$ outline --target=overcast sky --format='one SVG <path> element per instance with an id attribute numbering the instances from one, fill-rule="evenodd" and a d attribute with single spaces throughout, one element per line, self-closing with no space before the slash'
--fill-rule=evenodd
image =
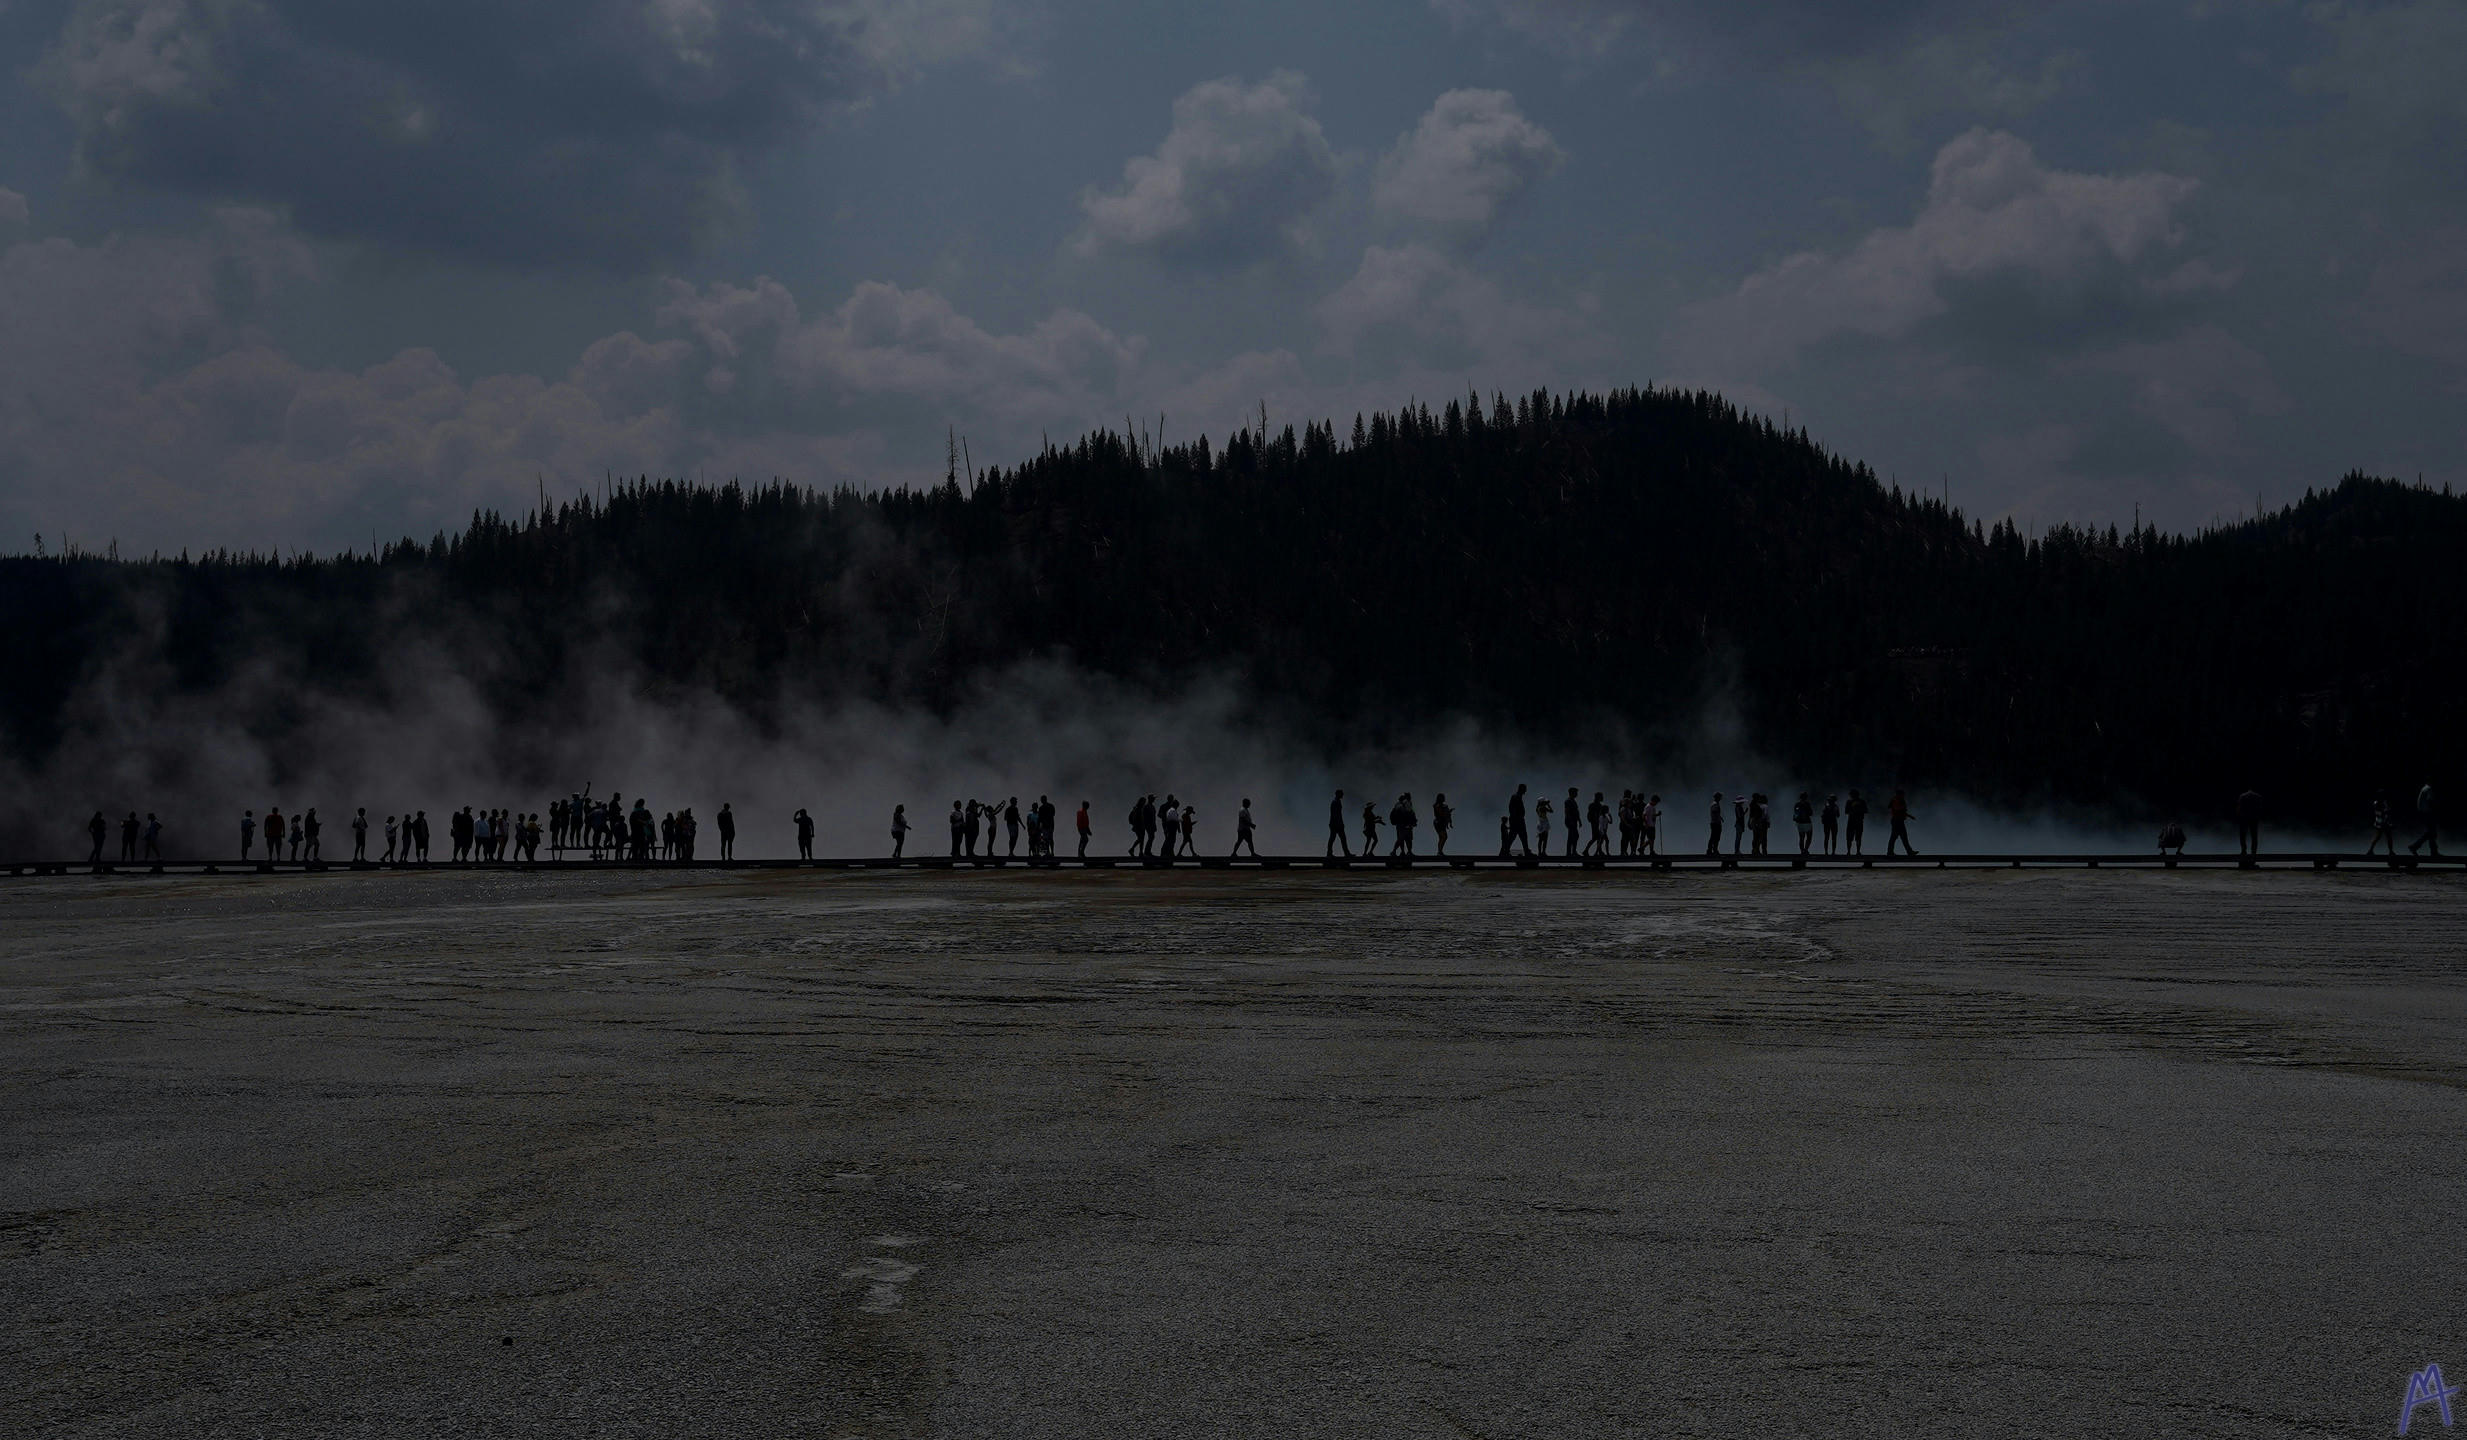
<path id="1" fill-rule="evenodd" d="M 986 465 L 1133 415 L 1171 441 L 1226 434 L 1264 401 L 1276 425 L 1464 394 L 1673 382 L 1710 386 L 1983 516 L 2199 525 L 2363 470 L 2467 484 L 2467 4 L 2188 0 L 2024 5 L 1921 0 L 1411 0 L 1182 6 L 1073 0 L 0 0 L 0 545 L 339 547 L 436 529 L 634 473 L 867 484 L 939 479 L 946 426 Z"/>

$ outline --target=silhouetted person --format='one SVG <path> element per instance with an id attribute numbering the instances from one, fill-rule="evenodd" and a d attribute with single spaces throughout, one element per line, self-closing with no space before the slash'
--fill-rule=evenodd
<path id="1" fill-rule="evenodd" d="M 1017 796 L 1011 796 L 1004 807 L 1002 818 L 1007 834 L 1008 856 L 1016 856 L 1022 820 Z M 991 848 L 991 837 L 989 833 L 988 842 L 989 853 Z"/>
<path id="2" fill-rule="evenodd" d="M 1507 816 L 1510 842 L 1522 848 L 1526 856 L 1533 854 L 1527 828 L 1526 785 L 1519 783 L 1509 801 Z M 1502 856 L 1508 854 L 1508 847 L 1503 845 Z"/>
<path id="3" fill-rule="evenodd" d="M 1375 803 L 1366 801 L 1362 811 L 1362 823 L 1365 848 L 1362 853 L 1366 858 L 1378 855 L 1378 835 L 1380 820 Z"/>
<path id="4" fill-rule="evenodd" d="M 416 847 L 418 862 L 423 865 L 428 864 L 431 842 L 431 828 L 423 810 L 419 810 L 409 824 Z"/>
<path id="5" fill-rule="evenodd" d="M 241 859 L 245 860 L 249 858 L 257 826 L 253 811 L 244 809 L 240 830 L 242 853 Z"/>
<path id="6" fill-rule="evenodd" d="M 1443 792 L 1434 795 L 1432 815 L 1436 855 L 1444 857 L 1447 840 L 1453 825 L 1454 813 Z"/>
<path id="7" fill-rule="evenodd" d="M 143 833 L 143 859 L 158 861 L 161 859 L 160 841 L 162 826 L 154 813 L 149 812 L 146 817 L 145 827 Z"/>
<path id="8" fill-rule="evenodd" d="M 1345 857 L 1352 858 L 1352 852 L 1346 830 L 1346 819 L 1344 811 L 1344 792 L 1339 788 L 1334 794 L 1330 805 L 1328 839 L 1325 854 L 1332 857 L 1337 854 L 1341 846 Z"/>
<path id="9" fill-rule="evenodd" d="M 736 836 L 736 824 L 730 803 L 724 802 L 715 818 L 720 847 L 720 858 L 724 861 L 733 860 L 733 847 Z"/>
<path id="10" fill-rule="evenodd" d="M 1824 855 L 1831 856 L 1836 854 L 1841 810 L 1837 795 L 1829 793 L 1820 813 L 1823 832 Z"/>
<path id="11" fill-rule="evenodd" d="M 2186 833 L 2180 822 L 2172 818 L 2164 823 L 2158 837 L 2158 849 L 2162 855 L 2173 854 L 2181 858 L 2186 841 Z"/>
<path id="12" fill-rule="evenodd" d="M 950 854 L 954 858 L 961 857 L 965 827 L 965 819 L 962 808 L 962 802 L 954 800 L 949 819 L 951 842 Z"/>
<path id="13" fill-rule="evenodd" d="M 1169 792 L 1158 814 L 1164 856 L 1170 860 L 1175 856 L 1179 848 L 1181 817 L 1181 809 L 1178 799 Z"/>
<path id="14" fill-rule="evenodd" d="M 1799 854 L 1804 856 L 1810 853 L 1813 841 L 1814 808 L 1808 792 L 1802 792 L 1793 806 L 1793 817 L 1797 833 Z"/>
<path id="15" fill-rule="evenodd" d="M 1863 854 L 1863 841 L 1865 820 L 1869 811 L 1869 806 L 1860 790 L 1854 786 L 1850 791 L 1845 807 L 1845 853 L 1854 855 Z"/>
<path id="16" fill-rule="evenodd" d="M 1652 793 L 1645 801 L 1641 814 L 1641 852 L 1648 855 L 1658 855 L 1658 831 L 1661 821 L 1661 798 L 1658 793 Z"/>
<path id="17" fill-rule="evenodd" d="M 141 825 L 136 812 L 131 810 L 121 824 L 121 861 L 132 864 L 138 859 L 139 841 Z"/>
<path id="18" fill-rule="evenodd" d="M 1750 797 L 1746 792 L 1734 793 L 1732 798 L 1733 814 L 1732 853 L 1737 855 L 1743 852 L 1748 831 Z"/>
<path id="19" fill-rule="evenodd" d="M 1586 854 L 1597 856 L 1606 854 L 1609 841 L 1610 808 L 1605 800 L 1603 792 L 1597 791 L 1587 811 L 1586 817 L 1590 828 L 1590 836 Z"/>
<path id="20" fill-rule="evenodd" d="M 270 807 L 263 821 L 262 834 L 265 857 L 268 862 L 280 862 L 283 858 L 286 825 L 277 807 Z"/>
<path id="21" fill-rule="evenodd" d="M 1195 846 L 1196 806 L 1186 802 L 1182 805 L 1180 814 L 1181 834 L 1180 854 L 1196 858 L 1198 853 Z"/>
<path id="22" fill-rule="evenodd" d="M 2365 855 L 2372 856 L 2379 847 L 2391 856 L 2395 856 L 2395 830 L 2394 815 L 2386 794 L 2375 796 L 2370 811 L 2372 834 Z"/>
<path id="23" fill-rule="evenodd" d="M 1534 801 L 1534 826 L 1540 841 L 1539 854 L 1541 858 L 1549 858 L 1551 844 L 1553 837 L 1552 817 L 1554 813 L 1554 802 L 1545 796 Z"/>
<path id="24" fill-rule="evenodd" d="M 1084 860 L 1091 835 L 1090 801 L 1083 799 L 1076 813 L 1075 822 L 1077 841 L 1077 856 Z"/>
<path id="25" fill-rule="evenodd" d="M 2416 801 L 2418 819 L 2423 828 L 2417 840 L 2410 843 L 2411 854 L 2417 853 L 2419 847 L 2429 845 L 2431 856 L 2439 857 L 2437 811 L 2433 789 L 2428 781 L 2419 791 Z"/>
<path id="26" fill-rule="evenodd" d="M 1258 857 L 1255 842 L 1255 822 L 1251 808 L 1251 800 L 1247 796 L 1242 800 L 1236 823 L 1237 836 L 1229 855 L 1239 855 L 1247 848 L 1254 859 Z"/>
<path id="27" fill-rule="evenodd" d="M 1751 794 L 1749 813 L 1751 836 L 1751 854 L 1761 856 L 1769 854 L 1768 838 L 1770 826 L 1769 801 L 1761 791 Z"/>
<path id="28" fill-rule="evenodd" d="M 397 851 L 400 832 L 397 817 L 390 813 L 385 819 L 383 828 L 384 850 L 380 863 L 385 864 L 397 863 Z"/>
<path id="29" fill-rule="evenodd" d="M 1409 791 L 1401 794 L 1389 815 L 1393 838 L 1390 853 L 1409 857 L 1415 854 L 1415 834 L 1419 820 Z"/>
<path id="30" fill-rule="evenodd" d="M 2239 840 L 2239 855 L 2259 855 L 2259 832 L 2262 798 L 2257 791 L 2249 789 L 2236 797 L 2235 808 Z"/>
<path id="31" fill-rule="evenodd" d="M 1719 855 L 1724 825 L 1724 795 L 1720 792 L 1713 793 L 1710 809 L 1710 831 L 1705 855 Z"/>
<path id="32" fill-rule="evenodd" d="M 303 819 L 295 823 L 295 858 L 304 858 L 311 862 L 321 861 L 320 835 L 321 827 L 314 807 L 310 807 Z"/>
<path id="33" fill-rule="evenodd" d="M 1500 841 L 1499 858 L 1507 858 L 1511 855 L 1512 834 L 1511 817 L 1502 815 L 1499 823 Z"/>
<path id="34" fill-rule="evenodd" d="M 369 823 L 364 807 L 358 807 L 355 811 L 352 827 L 354 843 L 353 863 L 364 863 Z"/>
<path id="35" fill-rule="evenodd" d="M 99 866 L 102 861 L 104 848 L 110 827 L 99 809 L 94 814 L 86 827 L 91 839 L 90 865 Z"/>
<path id="36" fill-rule="evenodd" d="M 1907 832 L 1907 822 L 1913 816 L 1903 791 L 1898 787 L 1888 801 L 1887 810 L 1890 826 L 1887 855 L 1891 857 L 1897 842 L 1908 856 L 1916 857 L 1916 853 Z"/>

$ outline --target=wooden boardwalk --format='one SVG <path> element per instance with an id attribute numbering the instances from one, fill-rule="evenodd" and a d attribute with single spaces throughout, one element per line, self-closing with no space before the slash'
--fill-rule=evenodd
<path id="1" fill-rule="evenodd" d="M 469 871 L 546 876 L 633 871 L 908 870 L 977 872 L 1005 870 L 1240 871 L 1592 871 L 1637 874 L 1677 871 L 1953 870 L 2051 868 L 2317 870 L 2347 869 L 2453 871 L 2467 869 L 2467 855 L 2391 856 L 2325 852 L 2193 853 L 2179 856 L 2142 853 L 1956 853 L 1897 856 L 1679 854 L 1577 858 L 1556 857 L 1438 856 L 1328 858 L 1299 855 L 1182 857 L 1174 860 L 1133 856 L 931 856 L 670 861 L 594 860 L 579 857 L 497 862 L 376 863 L 346 861 L 183 860 L 92 864 L 83 860 L 25 860 L 0 862 L 8 876 L 219 876 Z"/>

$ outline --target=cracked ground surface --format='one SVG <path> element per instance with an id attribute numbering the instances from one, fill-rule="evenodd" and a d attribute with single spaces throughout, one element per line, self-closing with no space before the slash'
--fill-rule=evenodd
<path id="1" fill-rule="evenodd" d="M 0 1433 L 51 1436 L 1458 1436 L 2387 1433 L 2415 1367 L 2467 1368 L 2467 1288 L 2449 1263 L 2467 1158 L 2467 886 L 2429 876 L 2058 872 L 1793 875 L 1373 874 L 452 874 L 13 881 L 0 890 Z"/>

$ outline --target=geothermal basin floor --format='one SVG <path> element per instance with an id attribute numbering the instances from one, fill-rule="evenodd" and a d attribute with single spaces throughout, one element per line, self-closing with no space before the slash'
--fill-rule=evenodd
<path id="1" fill-rule="evenodd" d="M 2430 1362 L 2467 1377 L 2467 1284 L 2452 1264 L 2467 1156 L 2467 884 L 2445 874 L 2058 871 L 1745 873 L 1006 872 L 753 872 L 41 878 L 0 889 L 0 1434 L 39 1436 L 974 1436 L 2361 1435 L 2393 1431 L 2411 1374 Z"/>

